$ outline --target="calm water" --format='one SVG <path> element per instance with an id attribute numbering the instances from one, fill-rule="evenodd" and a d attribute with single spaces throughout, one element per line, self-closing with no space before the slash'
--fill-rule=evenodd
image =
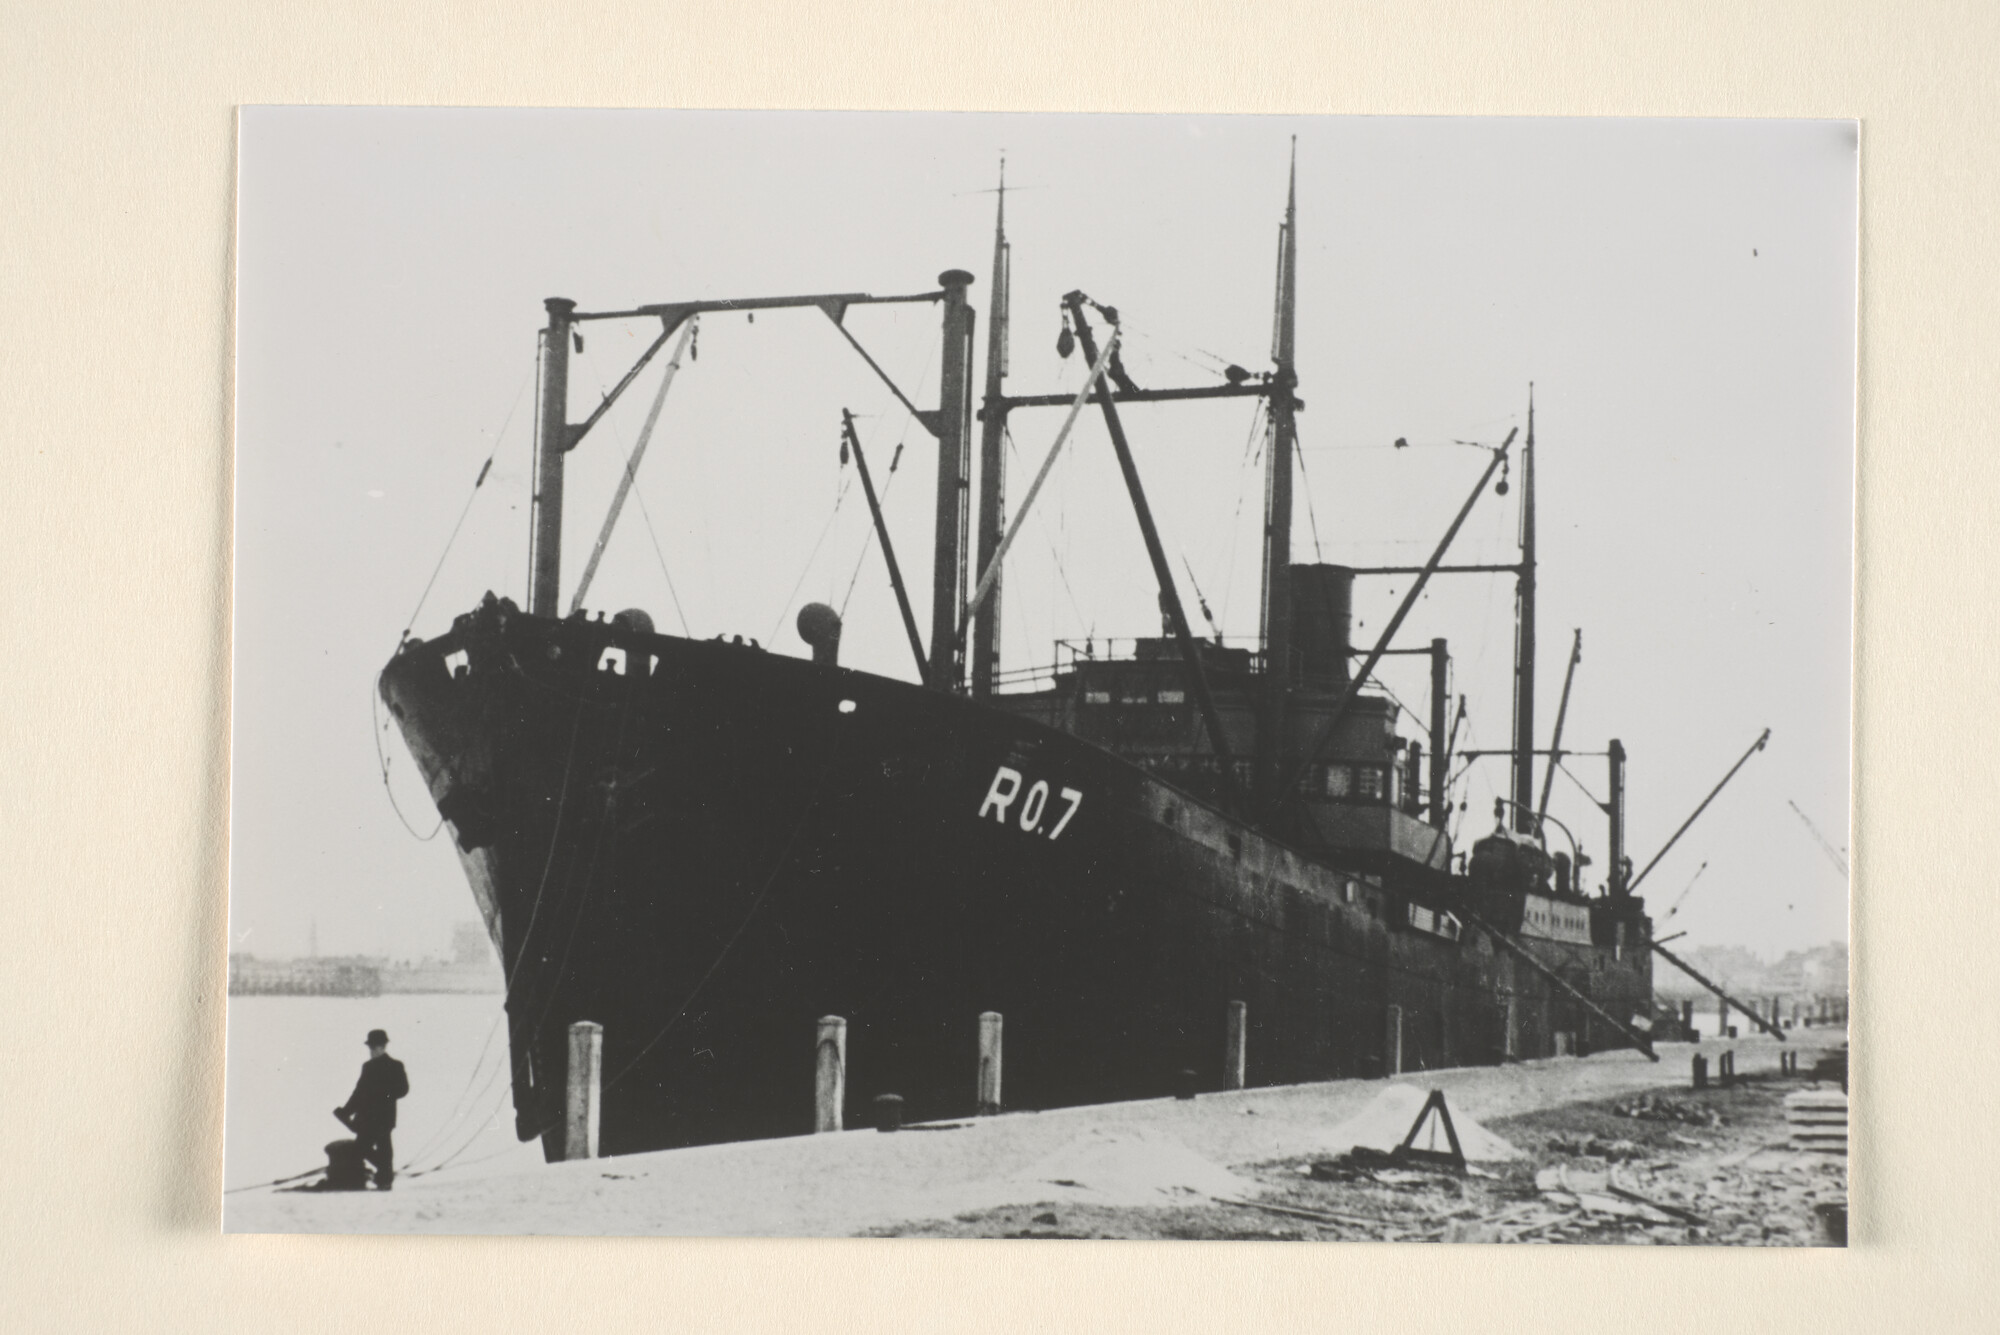
<path id="1" fill-rule="evenodd" d="M 324 1163 L 326 1142 L 351 1135 L 330 1113 L 349 1096 L 367 1052 L 362 1039 L 371 1028 L 383 1028 L 391 1038 L 390 1053 L 406 1065 L 412 1093 L 401 1101 L 394 1145 L 400 1171 L 430 1169 L 450 1159 L 443 1172 L 472 1174 L 540 1164 L 540 1143 L 515 1140 L 501 996 L 497 995 L 406 994 L 364 998 L 233 996 L 229 998 L 224 1187 L 232 1188 L 284 1177 Z"/>

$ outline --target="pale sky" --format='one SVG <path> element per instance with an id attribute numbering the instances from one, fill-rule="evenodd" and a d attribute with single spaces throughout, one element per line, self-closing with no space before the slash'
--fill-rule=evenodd
<path id="1" fill-rule="evenodd" d="M 1055 355 L 1059 295 L 1079 286 L 1125 317 L 1128 369 L 1143 386 L 1214 383 L 1224 362 L 1268 368 L 1275 252 L 1291 137 L 1298 136 L 1301 447 L 1294 557 L 1365 565 L 1421 563 L 1484 465 L 1459 439 L 1498 443 L 1536 394 L 1540 531 L 1538 744 L 1547 746 L 1573 627 L 1584 636 L 1564 747 L 1597 752 L 1615 735 L 1629 751 L 1630 853 L 1642 866 L 1766 725 L 1774 736 L 1643 885 L 1659 930 L 1774 954 L 1847 936 L 1847 886 L 1787 802 L 1847 845 L 1855 297 L 1856 127 L 1806 122 L 249 109 L 241 137 L 232 948 L 301 954 L 315 922 L 322 952 L 440 953 L 473 905 L 445 833 L 420 843 L 396 816 L 378 770 L 372 690 L 491 451 L 496 459 L 413 629 L 434 636 L 489 589 L 523 600 L 535 340 L 546 295 L 605 310 L 668 300 L 842 291 L 926 292 L 946 267 L 973 270 L 982 373 L 997 160 L 1007 153 L 1014 292 L 1010 393 L 1074 390 L 1083 367 Z M 885 506 L 921 620 L 929 604 L 931 443 L 816 311 L 709 319 L 677 382 L 588 606 L 645 606 L 663 631 L 742 634 L 804 656 L 790 618 L 809 599 L 846 607 L 843 662 L 908 679 L 911 661 L 859 490 L 837 460 L 840 408 L 855 411 L 880 487 L 898 441 L 909 444 Z M 1055 638 L 1156 633 L 1151 577 L 1101 424 L 1084 417 L 1006 568 L 1005 667 L 1047 662 Z M 1248 402 L 1128 408 L 1126 425 L 1177 576 L 1190 569 L 1228 635 L 1256 635 L 1261 485 Z M 1450 639 L 1476 747 L 1508 744 L 1512 578 L 1440 577 L 1397 640 Z M 564 606 L 660 374 L 652 368 L 571 457 Z M 848 325 L 922 406 L 936 401 L 937 311 L 915 306 L 856 309 Z M 580 419 L 658 328 L 593 324 L 572 370 L 572 420 Z M 1450 560 L 1512 561 L 1520 490 L 1480 500 Z M 379 732 L 396 801 L 419 834 L 438 820 L 394 728 Z M 1561 773 L 1550 808 L 1603 868 L 1604 818 Z M 1010 513 L 1061 418 L 1017 413 Z M 1371 644 L 1405 585 L 1371 578 L 1356 590 L 1357 644 Z M 1505 761 L 1473 767 L 1461 842 L 1488 828 Z M 1420 712 L 1428 692 L 1422 660 L 1389 660 L 1381 675 Z M 1601 797 L 1604 761 L 1578 757 L 1569 768 Z"/>

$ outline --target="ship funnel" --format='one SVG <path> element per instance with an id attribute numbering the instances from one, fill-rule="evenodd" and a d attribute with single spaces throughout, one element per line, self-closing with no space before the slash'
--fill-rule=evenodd
<path id="1" fill-rule="evenodd" d="M 837 665 L 839 644 L 842 628 L 841 618 L 835 610 L 826 604 L 816 602 L 805 605 L 798 614 L 796 624 L 799 635 L 813 650 L 813 662 L 823 666 Z"/>
<path id="2" fill-rule="evenodd" d="M 1351 597 L 1354 573 L 1350 567 L 1326 564 L 1295 564 L 1290 567 L 1294 647 L 1308 689 L 1337 690 L 1345 687 L 1349 679 Z"/>

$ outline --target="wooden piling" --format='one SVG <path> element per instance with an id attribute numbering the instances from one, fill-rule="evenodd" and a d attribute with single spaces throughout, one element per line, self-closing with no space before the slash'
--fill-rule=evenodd
<path id="1" fill-rule="evenodd" d="M 602 1026 L 591 1021 L 577 1021 L 568 1028 L 568 1066 L 566 1078 L 566 1112 L 563 1157 L 568 1160 L 597 1158 L 601 1115 L 601 1082 Z"/>
<path id="2" fill-rule="evenodd" d="M 1706 1089 L 1708 1084 L 1708 1061 L 1703 1055 L 1697 1054 L 1692 1057 L 1691 1070 L 1691 1088 L 1698 1091 Z"/>
<path id="3" fill-rule="evenodd" d="M 873 1099 L 874 1123 L 878 1132 L 892 1133 L 901 1130 L 904 1102 L 902 1096 L 892 1093 L 878 1095 Z"/>
<path id="4" fill-rule="evenodd" d="M 977 1108 L 981 1115 L 998 1114 L 1002 1108 L 1003 1017 L 1001 1013 L 988 1011 L 979 1015 L 978 1037 Z"/>
<path id="5" fill-rule="evenodd" d="M 842 1130 L 845 1092 L 846 1042 L 847 1021 L 840 1016 L 823 1016 L 818 1022 L 816 1050 L 814 1132 L 837 1132 Z"/>
<path id="6" fill-rule="evenodd" d="M 1232 999 L 1228 1004 L 1224 1059 L 1224 1085 L 1230 1089 L 1244 1089 L 1246 1084 L 1247 1027 L 1247 1002 Z"/>
<path id="7" fill-rule="evenodd" d="M 1393 1077 L 1401 1074 L 1403 1070 L 1403 1040 L 1402 1011 L 1400 1006 L 1390 1004 L 1387 1008 L 1385 1064 L 1387 1075 Z"/>

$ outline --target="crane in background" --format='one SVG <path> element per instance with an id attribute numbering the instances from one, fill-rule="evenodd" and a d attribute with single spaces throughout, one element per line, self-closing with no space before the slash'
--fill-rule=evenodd
<path id="1" fill-rule="evenodd" d="M 1818 828 L 1794 802 L 1788 799 L 1787 803 L 1840 873 L 1844 879 L 1849 877 L 1849 868 L 1843 852 L 1837 849 L 1826 839 Z"/>
<path id="2" fill-rule="evenodd" d="M 1703 861 L 1661 921 L 1672 918 L 1677 912 L 1708 865 L 1708 861 Z"/>

